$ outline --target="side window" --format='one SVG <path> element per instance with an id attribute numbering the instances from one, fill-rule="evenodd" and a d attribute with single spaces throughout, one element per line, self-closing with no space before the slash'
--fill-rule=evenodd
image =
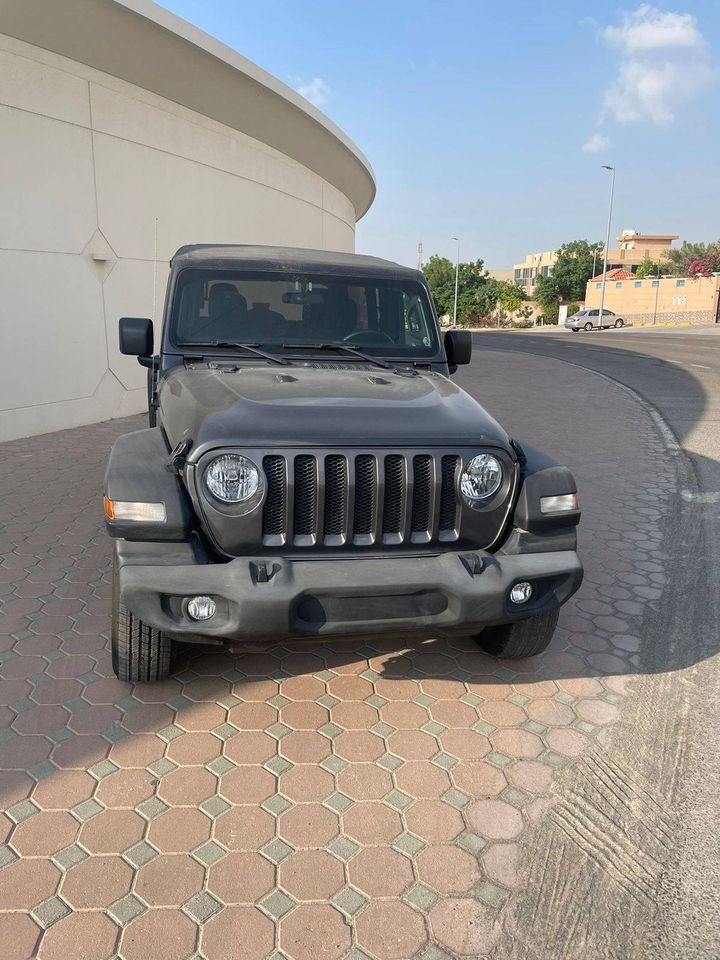
<path id="1" fill-rule="evenodd" d="M 594 310 L 589 311 L 589 316 L 599 316 L 599 311 L 598 309 L 594 309 Z"/>
<path id="2" fill-rule="evenodd" d="M 416 295 L 403 292 L 403 310 L 404 342 L 411 344 L 421 344 L 428 347 L 433 339 L 429 336 L 428 319 L 422 300 Z"/>

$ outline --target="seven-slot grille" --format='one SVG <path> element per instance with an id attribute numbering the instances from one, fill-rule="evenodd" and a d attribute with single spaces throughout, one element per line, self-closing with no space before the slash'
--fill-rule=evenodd
<path id="1" fill-rule="evenodd" d="M 434 541 L 452 541 L 458 538 L 459 515 L 457 480 L 461 459 L 458 454 L 426 453 L 387 453 L 266 455 L 262 461 L 268 489 L 263 510 L 263 543 L 267 546 L 293 545 L 300 547 L 314 546 L 424 544 Z"/>

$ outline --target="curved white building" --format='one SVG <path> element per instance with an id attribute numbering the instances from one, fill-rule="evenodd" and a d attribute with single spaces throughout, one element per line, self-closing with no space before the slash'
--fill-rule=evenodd
<path id="1" fill-rule="evenodd" d="M 0 292 L 0 441 L 138 412 L 145 407 L 145 371 L 117 350 L 117 319 L 122 315 L 160 317 L 169 257 L 181 244 L 197 242 L 246 242 L 353 251 L 355 224 L 371 205 L 376 188 L 372 168 L 356 146 L 318 110 L 285 85 L 227 47 L 147 0 L 4 0 L 0 6 Z"/>

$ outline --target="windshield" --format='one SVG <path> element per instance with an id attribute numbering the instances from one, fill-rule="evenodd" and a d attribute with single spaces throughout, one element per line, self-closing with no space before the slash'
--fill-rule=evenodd
<path id="1" fill-rule="evenodd" d="M 439 350 L 435 324 L 425 290 L 421 283 L 318 275 L 256 273 L 210 270 L 184 270 L 179 277 L 170 318 L 170 340 L 175 346 L 188 348 L 212 345 L 221 350 L 231 350 L 231 343 L 250 343 L 270 352 L 292 353 L 292 349 L 323 344 L 342 344 L 372 355 L 411 359 L 434 358 Z"/>

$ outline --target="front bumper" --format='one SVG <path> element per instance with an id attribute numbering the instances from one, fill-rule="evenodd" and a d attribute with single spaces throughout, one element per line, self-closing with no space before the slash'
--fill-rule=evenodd
<path id="1" fill-rule="evenodd" d="M 394 633 L 435 636 L 477 632 L 484 626 L 518 620 L 560 607 L 579 588 L 584 571 L 576 551 L 566 550 L 510 555 L 480 551 L 429 555 L 298 560 L 274 557 L 239 558 L 226 563 L 199 562 L 193 551 L 178 544 L 117 542 L 120 600 L 141 620 L 180 639 L 197 640 L 199 634 L 216 641 L 278 641 L 295 638 L 346 637 Z M 216 600 L 217 612 L 211 619 L 198 624 L 186 614 L 186 600 L 195 595 L 210 595 Z M 510 602 L 509 589 L 521 579 L 535 583 L 535 596 L 521 607 Z"/>

